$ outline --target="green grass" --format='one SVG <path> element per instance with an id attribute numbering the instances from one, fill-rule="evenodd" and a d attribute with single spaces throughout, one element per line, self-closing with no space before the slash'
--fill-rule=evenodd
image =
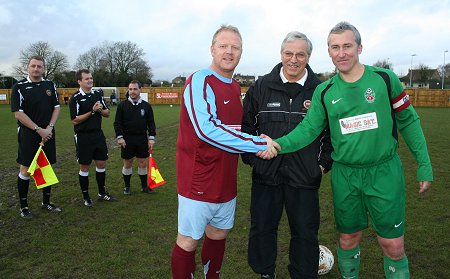
<path id="1" fill-rule="evenodd" d="M 0 157 L 0 261 L 0 278 L 170 278 L 170 256 L 177 232 L 177 202 L 175 168 L 175 146 L 178 124 L 179 106 L 171 108 L 167 105 L 154 106 L 157 129 L 157 143 L 154 149 L 154 156 L 167 184 L 157 189 L 155 195 L 146 195 L 139 192 L 139 184 L 135 165 L 132 180 L 132 196 L 123 196 L 120 151 L 115 144 L 112 125 L 116 107 L 112 108 L 111 118 L 103 120 L 103 128 L 108 139 L 110 157 L 107 163 L 107 189 L 120 199 L 117 203 L 95 202 L 93 208 L 84 208 L 78 182 L 78 169 L 73 141 L 73 127 L 69 119 L 68 108 L 64 105 L 57 126 L 57 146 L 58 162 L 53 167 L 60 181 L 53 189 L 53 201 L 64 208 L 62 213 L 54 214 L 40 210 L 41 192 L 30 186 L 29 203 L 34 216 L 32 220 L 20 219 L 16 184 L 18 167 L 15 161 L 17 150 L 16 123 L 8 105 L 0 105 L 0 123 L 2 138 Z M 415 180 L 416 166 L 405 144 L 401 141 L 400 154 L 404 163 L 407 185 L 407 218 L 406 249 L 409 259 L 412 278 L 446 278 L 450 272 L 449 261 L 449 223 L 448 197 L 450 176 L 446 158 L 450 152 L 448 141 L 450 110 L 445 108 L 419 108 L 419 112 L 427 140 L 434 169 L 435 181 L 430 191 L 424 195 L 418 195 L 418 184 Z M 247 264 L 247 238 L 249 227 L 250 168 L 240 163 L 238 181 L 239 192 L 235 226 L 228 239 L 221 278 L 257 278 Z M 370 228 L 365 233 L 361 246 L 362 254 L 361 278 L 383 278 L 382 255 L 373 232 Z M 320 243 L 326 245 L 335 253 L 336 234 L 334 226 L 329 178 L 327 174 L 320 189 L 321 203 L 321 214 Z M 279 232 L 277 271 L 280 279 L 289 278 L 286 266 L 288 262 L 289 230 L 285 216 L 283 217 Z M 339 278 L 336 265 L 331 272 L 321 278 Z M 94 167 L 91 171 L 91 193 L 95 195 Z M 197 277 L 201 277 L 201 265 L 197 266 Z"/>

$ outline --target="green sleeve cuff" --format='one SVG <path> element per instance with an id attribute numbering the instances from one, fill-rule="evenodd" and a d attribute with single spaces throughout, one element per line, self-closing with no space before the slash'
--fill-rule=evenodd
<path id="1" fill-rule="evenodd" d="M 433 181 L 433 173 L 431 164 L 426 164 L 428 165 L 423 165 L 418 167 L 417 174 L 417 181 Z"/>

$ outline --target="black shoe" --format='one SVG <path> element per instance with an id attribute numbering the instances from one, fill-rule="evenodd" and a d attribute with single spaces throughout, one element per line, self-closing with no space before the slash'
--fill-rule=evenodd
<path id="1" fill-rule="evenodd" d="M 142 188 L 142 190 L 140 190 L 144 193 L 148 193 L 149 194 L 154 193 L 153 189 L 146 187 L 147 188 Z"/>
<path id="2" fill-rule="evenodd" d="M 108 192 L 104 192 L 106 193 L 102 195 L 98 194 L 98 200 L 101 201 L 108 201 L 110 202 L 117 201 L 117 199 L 109 194 Z"/>
<path id="3" fill-rule="evenodd" d="M 92 202 L 90 198 L 86 198 L 85 200 L 84 198 L 84 205 L 87 207 L 92 207 L 93 203 L 92 205 Z"/>
<path id="4" fill-rule="evenodd" d="M 130 187 L 125 187 L 123 193 L 125 195 L 130 195 L 131 194 L 130 189 Z"/>
<path id="5" fill-rule="evenodd" d="M 261 274 L 261 279 L 276 279 L 276 274 Z"/>
<path id="6" fill-rule="evenodd" d="M 51 212 L 61 212 L 62 210 L 62 209 L 53 204 L 50 203 L 46 204 L 42 203 L 41 208 L 41 209 L 45 209 Z"/>
<path id="7" fill-rule="evenodd" d="M 25 207 L 20 209 L 20 216 L 25 219 L 31 219 L 33 216 L 31 212 L 30 212 L 28 207 Z"/>

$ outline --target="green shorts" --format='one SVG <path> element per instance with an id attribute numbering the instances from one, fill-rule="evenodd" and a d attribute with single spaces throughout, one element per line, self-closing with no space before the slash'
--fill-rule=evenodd
<path id="1" fill-rule="evenodd" d="M 368 226 L 368 216 L 370 216 L 371 225 L 379 236 L 386 238 L 396 238 L 404 235 L 405 215 L 405 184 L 403 168 L 399 156 L 396 154 L 393 158 L 374 166 L 364 167 L 352 167 L 334 162 L 332 170 L 332 183 L 334 210 L 336 226 L 339 232 L 350 234 L 366 229 Z"/>

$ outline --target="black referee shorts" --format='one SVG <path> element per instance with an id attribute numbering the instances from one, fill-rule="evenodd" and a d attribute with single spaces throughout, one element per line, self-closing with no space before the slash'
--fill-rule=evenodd
<path id="1" fill-rule="evenodd" d="M 121 147 L 121 158 L 124 159 L 131 159 L 134 157 L 141 158 L 145 158 L 149 157 L 148 142 L 148 138 L 146 134 L 142 134 L 144 135 L 124 135 L 124 139 L 126 144 L 125 148 Z"/>
<path id="2" fill-rule="evenodd" d="M 108 151 L 105 137 L 102 130 L 90 132 L 83 133 L 85 132 L 78 133 L 74 136 L 76 148 L 76 154 L 78 163 L 84 165 L 90 165 L 94 159 L 95 160 L 106 161 L 108 158 Z"/>
<path id="3" fill-rule="evenodd" d="M 18 127 L 18 155 L 16 161 L 18 164 L 29 167 L 39 147 L 39 144 L 42 140 L 38 133 L 32 130 L 25 127 Z M 53 128 L 53 136 L 50 140 L 46 142 L 43 149 L 51 165 L 52 164 L 56 163 L 56 152 L 55 135 L 55 131 Z"/>

